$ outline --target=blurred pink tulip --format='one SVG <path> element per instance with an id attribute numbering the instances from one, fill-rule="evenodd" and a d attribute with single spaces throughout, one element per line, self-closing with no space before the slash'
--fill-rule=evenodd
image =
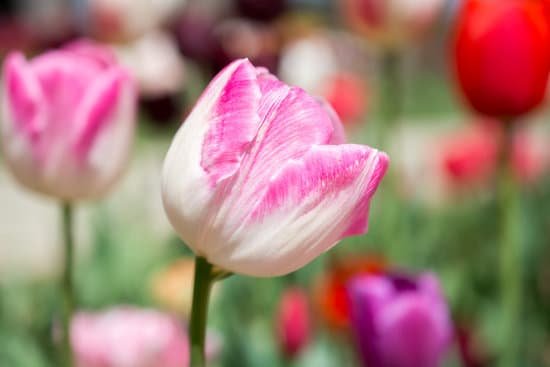
<path id="1" fill-rule="evenodd" d="M 371 41 L 380 45 L 388 47 L 397 47 L 401 46 L 412 39 L 420 37 L 424 33 L 433 25 L 444 4 L 444 0 L 342 0 L 344 13 L 352 28 L 365 35 Z"/>
<path id="2" fill-rule="evenodd" d="M 502 133 L 498 125 L 493 122 L 475 126 L 466 130 L 453 133 L 451 137 L 442 142 L 443 151 L 441 155 L 443 168 L 449 182 L 456 187 L 475 187 L 489 183 L 496 173 L 498 158 L 498 143 Z M 516 178 L 526 184 L 537 181 L 548 169 L 548 158 L 545 147 L 540 147 L 540 143 L 529 134 L 519 131 L 514 138 L 511 162 Z"/>
<path id="3" fill-rule="evenodd" d="M 189 365 L 189 351 L 187 334 L 177 320 L 158 311 L 128 307 L 118 307 L 99 313 L 79 313 L 73 319 L 71 326 L 71 342 L 77 367 L 184 367 Z"/>
<path id="4" fill-rule="evenodd" d="M 310 338 L 310 332 L 311 326 L 309 305 L 306 292 L 299 288 L 291 288 L 284 291 L 278 307 L 277 324 L 278 340 L 283 353 L 287 358 L 292 358 L 299 354 L 308 343 Z"/>
<path id="5" fill-rule="evenodd" d="M 165 210 L 173 226 L 185 243 L 211 263 L 230 271 L 256 276 L 274 276 L 289 273 L 303 266 L 332 247 L 343 237 L 365 233 L 367 229 L 368 210 L 371 199 L 387 168 L 388 158 L 386 154 L 362 145 L 343 144 L 340 121 L 320 103 L 300 88 L 287 86 L 263 68 L 256 68 L 245 58 L 230 64 L 215 77 L 175 136 L 165 159 L 162 178 L 162 191 Z"/>
<path id="6" fill-rule="evenodd" d="M 442 160 L 444 171 L 449 181 L 455 186 L 472 187 L 486 184 L 492 176 L 497 158 L 497 140 L 495 137 L 495 127 L 482 124 L 477 124 L 465 131 L 452 133 L 450 137 L 442 142 L 443 151 Z"/>
<path id="7" fill-rule="evenodd" d="M 133 80 L 126 71 L 115 63 L 115 59 L 108 49 L 86 41 L 81 41 L 65 48 L 44 53 L 29 62 L 19 52 L 11 53 L 4 62 L 2 88 L 2 144 L 5 158 L 11 170 L 19 182 L 32 190 L 65 200 L 90 199 L 100 197 L 108 190 L 121 174 L 126 165 L 132 140 L 135 121 L 136 95 Z"/>
<path id="8" fill-rule="evenodd" d="M 368 103 L 366 84 L 357 75 L 344 73 L 338 73 L 328 79 L 322 89 L 322 94 L 337 113 L 340 119 L 346 124 L 350 124 L 359 120 L 366 111 Z"/>

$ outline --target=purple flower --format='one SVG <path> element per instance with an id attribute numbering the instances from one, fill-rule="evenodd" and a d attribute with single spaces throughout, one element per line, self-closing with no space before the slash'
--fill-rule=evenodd
<path id="1" fill-rule="evenodd" d="M 438 367 L 451 342 L 452 334 L 452 326 L 447 305 L 439 286 L 438 280 L 431 274 L 422 274 L 416 279 L 400 276 L 367 276 L 356 278 L 349 285 L 351 304 L 351 317 L 359 353 L 364 366 L 373 367 Z"/>

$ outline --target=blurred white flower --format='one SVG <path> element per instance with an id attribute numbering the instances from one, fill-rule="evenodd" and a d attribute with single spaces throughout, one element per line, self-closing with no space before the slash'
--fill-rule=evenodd
<path id="1" fill-rule="evenodd" d="M 180 91 L 184 82 L 184 62 L 178 51 L 176 42 L 169 34 L 159 31 L 155 31 L 149 33 L 138 39 L 132 42 L 115 46 L 115 51 L 119 58 L 121 63 L 127 67 L 135 77 L 138 82 L 140 94 L 146 97 L 154 97 L 163 95 L 176 93 Z"/>
<path id="2" fill-rule="evenodd" d="M 325 80 L 337 70 L 337 63 L 330 43 L 326 38 L 319 36 L 312 36 L 305 38 L 299 39 L 291 43 L 284 48 L 281 55 L 280 66 L 280 75 L 282 80 L 291 85 L 299 86 L 312 94 L 319 89 Z"/>

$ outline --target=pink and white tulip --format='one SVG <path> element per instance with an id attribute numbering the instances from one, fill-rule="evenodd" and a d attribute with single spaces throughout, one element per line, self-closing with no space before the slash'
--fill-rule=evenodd
<path id="1" fill-rule="evenodd" d="M 189 365 L 189 352 L 187 335 L 182 325 L 175 319 L 158 311 L 131 307 L 117 307 L 103 312 L 95 313 L 80 313 L 75 316 L 71 324 L 71 342 L 77 367 L 184 367 Z"/>
<path id="2" fill-rule="evenodd" d="M 47 52 L 28 62 L 20 52 L 14 52 L 7 57 L 3 67 L 2 94 L 2 116 L 1 127 L 3 152 L 8 165 L 18 181 L 32 190 L 64 200 L 92 199 L 103 196 L 121 174 L 126 165 L 132 141 L 135 121 L 136 95 L 134 83 L 127 71 L 118 65 L 110 50 L 86 41 L 81 41 L 63 49 Z"/>
<path id="3" fill-rule="evenodd" d="M 162 178 L 162 196 L 168 218 L 179 235 L 196 254 L 204 257 L 211 263 L 230 271 L 256 276 L 276 276 L 291 272 L 303 266 L 347 236 L 366 233 L 370 201 L 387 168 L 388 158 L 386 154 L 363 145 L 343 144 L 342 127 L 334 112 L 299 88 L 287 86 L 262 68 L 256 68 L 245 58 L 230 64 L 215 77 L 175 136 L 165 159 Z"/>

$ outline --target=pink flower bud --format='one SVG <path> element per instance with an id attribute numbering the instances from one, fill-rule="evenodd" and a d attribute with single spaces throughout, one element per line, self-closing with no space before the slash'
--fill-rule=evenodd
<path id="1" fill-rule="evenodd" d="M 309 305 L 306 294 L 301 288 L 291 288 L 284 291 L 278 307 L 277 324 L 278 339 L 282 351 L 285 356 L 292 358 L 299 354 L 308 343 L 310 338 L 310 328 L 311 330 Z"/>
<path id="2" fill-rule="evenodd" d="M 134 83 L 126 71 L 115 63 L 115 59 L 108 49 L 86 41 L 82 41 L 66 48 L 47 52 L 28 62 L 19 52 L 12 53 L 7 57 L 3 67 L 2 94 L 2 123 L 1 127 L 4 155 L 11 170 L 19 182 L 32 190 L 64 200 L 88 199 L 101 197 L 119 177 L 126 164 L 132 140 L 135 120 L 136 97 Z"/>

